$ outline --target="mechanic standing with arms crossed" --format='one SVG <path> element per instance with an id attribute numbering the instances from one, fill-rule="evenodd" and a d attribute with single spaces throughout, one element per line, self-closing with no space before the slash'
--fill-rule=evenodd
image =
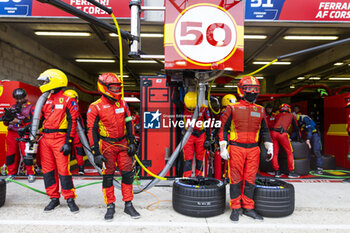
<path id="1" fill-rule="evenodd" d="M 67 76 L 61 71 L 57 69 L 48 69 L 39 76 L 38 81 L 43 81 L 43 85 L 40 86 L 40 90 L 44 93 L 50 90 L 50 94 L 43 107 L 41 119 L 43 137 L 40 139 L 39 144 L 45 186 L 47 195 L 51 198 L 51 202 L 45 207 L 44 212 L 50 212 L 60 205 L 59 179 L 61 183 L 61 192 L 67 202 L 69 208 L 72 213 L 78 213 L 79 209 L 74 200 L 76 196 L 72 176 L 69 170 L 69 164 L 73 138 L 76 132 L 77 125 L 76 120 L 79 115 L 78 105 L 74 98 L 71 98 L 65 95 L 62 89 L 67 86 L 68 82 Z"/>
<path id="2" fill-rule="evenodd" d="M 263 220 L 263 217 L 256 213 L 254 209 L 254 203 L 253 199 L 255 179 L 259 164 L 260 150 L 258 143 L 260 134 L 267 150 L 267 154 L 271 155 L 270 160 L 273 156 L 273 147 L 266 121 L 264 108 L 260 105 L 254 104 L 260 92 L 260 85 L 257 79 L 252 76 L 244 76 L 238 84 L 238 93 L 242 99 L 239 103 L 227 106 L 221 117 L 222 126 L 219 132 L 220 154 L 223 159 L 229 160 L 230 182 L 230 206 L 232 210 L 230 217 L 231 221 L 239 221 L 239 209 L 243 206 L 243 214 L 258 220 Z M 230 152 L 227 151 L 228 141 L 230 146 Z M 227 132 L 231 130 L 229 135 Z"/>
<path id="3" fill-rule="evenodd" d="M 132 204 L 133 196 L 133 186 L 134 176 L 132 156 L 134 156 L 136 149 L 135 140 L 133 130 L 132 116 L 126 103 L 122 98 L 122 83 L 120 79 L 116 74 L 110 73 L 105 73 L 99 76 L 97 84 L 98 90 L 102 95 L 102 97 L 90 105 L 87 114 L 88 137 L 92 152 L 94 156 L 94 161 L 96 165 L 102 168 L 102 161 L 105 165 L 103 172 L 103 181 L 102 186 L 104 199 L 107 206 L 107 211 L 104 217 L 105 221 L 112 221 L 115 213 L 115 202 L 116 200 L 114 192 L 113 178 L 117 163 L 122 177 L 121 190 L 125 205 L 124 212 L 134 218 L 140 218 L 140 214 L 135 209 Z"/>

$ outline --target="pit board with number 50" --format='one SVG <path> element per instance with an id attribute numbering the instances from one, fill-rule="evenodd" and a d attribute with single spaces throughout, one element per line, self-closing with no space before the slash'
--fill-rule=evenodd
<path id="1" fill-rule="evenodd" d="M 188 0 L 180 1 L 166 0 L 165 25 L 165 36 L 164 40 L 165 52 L 165 69 L 169 70 L 184 69 L 226 70 L 231 70 L 237 72 L 243 71 L 244 25 L 244 1 L 200 0 Z"/>

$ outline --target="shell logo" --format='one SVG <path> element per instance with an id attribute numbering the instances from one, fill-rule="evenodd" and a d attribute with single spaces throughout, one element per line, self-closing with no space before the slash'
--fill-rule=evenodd
<path id="1" fill-rule="evenodd" d="M 0 86 L 0 96 L 2 96 L 3 92 L 3 86 Z"/>

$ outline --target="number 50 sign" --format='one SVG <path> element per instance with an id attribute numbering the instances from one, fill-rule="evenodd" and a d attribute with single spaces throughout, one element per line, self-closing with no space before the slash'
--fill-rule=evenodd
<path id="1" fill-rule="evenodd" d="M 167 0 L 166 5 L 165 36 L 165 69 L 206 69 L 231 70 L 239 72 L 243 70 L 243 36 L 244 32 L 243 27 L 243 17 L 244 7 L 243 2 L 224 3 L 220 0 L 203 1 L 195 0 L 189 0 L 177 6 L 176 1 Z"/>

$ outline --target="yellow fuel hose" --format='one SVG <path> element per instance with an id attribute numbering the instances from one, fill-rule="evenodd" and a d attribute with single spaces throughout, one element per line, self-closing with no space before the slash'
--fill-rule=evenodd
<path id="1" fill-rule="evenodd" d="M 167 180 L 167 178 L 163 177 L 161 177 L 153 173 L 146 168 L 139 159 L 137 155 L 135 154 L 134 156 L 136 160 L 145 171 L 150 175 L 155 178 L 162 180 Z"/>
<path id="2" fill-rule="evenodd" d="M 122 39 L 118 22 L 113 13 L 111 15 L 113 19 L 115 25 L 118 33 L 119 49 L 119 56 L 120 62 L 119 60 L 120 70 L 120 74 L 122 85 L 124 85 L 123 80 L 123 52 L 122 43 Z M 122 99 L 124 99 L 124 89 L 122 86 Z"/>

